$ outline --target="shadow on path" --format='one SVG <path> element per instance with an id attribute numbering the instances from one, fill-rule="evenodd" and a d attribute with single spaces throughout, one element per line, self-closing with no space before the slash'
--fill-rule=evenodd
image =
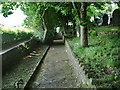
<path id="1" fill-rule="evenodd" d="M 66 49 L 64 45 L 52 45 L 49 50 L 41 66 L 37 72 L 37 74 L 32 81 L 30 81 L 31 83 L 26 87 L 29 88 L 73 88 L 77 87 L 77 84 L 78 82 L 74 73 L 73 70 L 72 66 L 71 66 L 69 61 L 70 61 L 67 54 Z"/>

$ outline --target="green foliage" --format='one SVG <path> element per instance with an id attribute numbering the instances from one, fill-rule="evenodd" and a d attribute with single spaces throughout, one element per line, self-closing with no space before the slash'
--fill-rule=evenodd
<path id="1" fill-rule="evenodd" d="M 28 28 L 37 29 L 37 30 L 41 28 L 38 28 L 42 25 L 41 14 L 40 16 L 41 13 L 39 11 L 39 3 L 35 2 L 37 3 L 33 2 L 26 2 L 22 5 L 24 6 L 21 6 L 21 8 L 23 11 L 26 16 L 27 14 L 27 17 L 24 22 L 24 26 L 26 26 Z"/>
<path id="2" fill-rule="evenodd" d="M 19 2 L 21 3 L 15 2 L 5 2 L 0 4 L 2 4 L 2 12 L 5 17 L 9 15 L 10 14 L 12 14 L 12 10 L 13 10 L 18 7 L 22 8 L 21 9 L 27 17 L 24 22 L 24 26 L 28 27 L 26 28 L 31 28 L 37 31 L 40 30 L 45 30 L 47 28 L 49 31 L 49 29 L 54 30 L 53 28 L 57 26 L 57 24 L 61 24 L 64 27 L 63 23 L 64 21 L 65 23 L 68 17 L 68 20 L 73 22 L 73 20 L 75 20 L 77 25 L 81 25 L 88 28 L 89 29 L 90 29 L 96 24 L 90 20 L 92 16 L 93 17 L 96 17 L 101 10 L 105 9 L 106 6 L 104 5 L 107 3 L 101 2 L 96 2 L 98 3 L 92 2 L 86 2 L 87 6 L 88 4 L 86 12 L 83 13 L 87 13 L 87 17 L 85 18 L 81 18 L 81 10 L 80 12 L 81 7 L 81 3 L 79 2 L 75 2 L 75 8 L 74 5 L 73 6 L 72 2 Z M 47 27 L 45 28 L 44 23 L 44 15 L 47 10 L 51 8 L 55 9 L 52 11 L 51 12 L 47 17 L 48 18 L 47 20 L 47 24 L 45 20 L 45 23 Z M 54 13 L 56 13 L 60 15 L 61 16 L 57 17 L 59 19 L 56 19 Z M 54 24 L 54 26 L 52 21 L 53 21 L 57 22 Z M 52 32 L 53 31 L 48 32 L 51 34 Z M 38 37 L 40 33 L 36 36 L 37 37 Z M 42 29 L 39 27 L 43 27 L 43 29 Z M 48 27 L 53 27 L 51 28 Z M 49 19 L 50 18 L 52 19 Z M 63 22 L 62 21 L 63 19 Z"/>
<path id="3" fill-rule="evenodd" d="M 5 33 L 14 34 L 18 35 L 16 34 L 23 33 L 30 34 L 31 33 L 32 35 L 33 31 L 33 30 L 28 29 L 30 30 L 26 29 L 22 29 L 14 28 L 2 27 L 0 25 L 0 33 Z"/>
<path id="4" fill-rule="evenodd" d="M 55 36 L 55 30 L 50 29 L 50 30 L 47 31 L 46 34 L 45 40 L 44 40 L 46 44 L 51 44 Z"/>
<path id="5" fill-rule="evenodd" d="M 84 65 L 86 73 L 88 73 L 88 76 L 92 78 L 93 78 L 93 84 L 94 84 L 99 88 L 110 88 L 115 87 L 119 88 L 120 87 L 119 82 L 120 84 L 120 70 L 119 68 L 120 64 L 119 60 L 120 56 L 119 52 L 120 50 L 118 47 L 119 47 L 119 41 L 120 43 L 119 35 L 120 33 L 108 34 L 97 36 L 96 35 L 97 30 L 92 32 L 94 33 L 90 34 L 91 30 L 89 33 L 89 46 L 88 48 L 84 48 L 80 47 L 78 41 L 79 43 L 79 38 L 70 39 L 69 42 L 73 50 L 73 51 L 81 64 Z"/>
<path id="6" fill-rule="evenodd" d="M 24 3 L 24 7 L 23 5 L 22 9 L 25 13 L 27 16 L 26 21 L 25 19 L 24 25 L 25 25 L 30 28 L 34 28 L 38 33 L 35 32 L 35 34 L 37 38 L 41 38 L 41 40 L 43 36 L 42 37 L 38 37 L 44 34 L 43 33 L 43 31 L 41 31 L 46 28 L 44 26 L 43 29 L 39 28 L 45 25 L 42 23 L 44 22 L 48 30 L 47 34 L 45 35 L 47 35 L 45 40 L 49 40 L 51 41 L 54 37 L 54 27 L 56 27 L 57 26 L 59 22 L 58 17 L 56 14 L 56 12 L 60 12 L 58 11 L 63 10 L 63 14 L 67 13 L 66 14 L 68 13 L 64 11 L 67 11 L 63 9 L 65 8 L 63 7 L 61 8 L 60 6 L 64 4 L 58 3 L 52 3 L 48 2 L 50 3 L 46 2 L 42 3 L 43 2 L 36 2 L 32 3 L 28 2 L 30 3 Z"/>
<path id="7" fill-rule="evenodd" d="M 75 37 L 75 30 L 70 28 L 69 28 L 68 29 L 64 35 L 66 38 L 70 38 Z"/>
<path id="8" fill-rule="evenodd" d="M 102 27 L 97 28 L 99 27 L 94 27 L 95 31 L 119 31 L 119 27 L 106 26 L 100 26 Z"/>
<path id="9" fill-rule="evenodd" d="M 90 1 L 90 6 L 91 4 L 94 5 L 96 8 L 97 6 L 97 9 L 101 10 L 105 10 L 104 9 L 106 3 L 110 4 L 110 2 L 95 2 L 91 3 Z"/>
<path id="10" fill-rule="evenodd" d="M 97 31 L 93 30 L 89 30 L 88 35 L 91 36 L 97 36 Z"/>
<path id="11" fill-rule="evenodd" d="M 59 21 L 58 16 L 54 8 L 48 8 L 45 12 L 43 17 L 45 22 L 45 24 L 48 30 L 51 29 L 55 29 L 53 28 L 57 27 L 58 23 L 58 19 Z"/>
<path id="12" fill-rule="evenodd" d="M 41 28 L 41 30 L 34 30 L 34 37 L 39 41 L 43 41 L 44 32 Z"/>
<path id="13" fill-rule="evenodd" d="M 19 2 L 21 3 L 15 2 L 5 2 L 0 4 L 2 4 L 2 13 L 3 13 L 5 17 L 9 15 L 10 14 L 12 14 L 12 11 L 10 10 L 14 10 L 14 9 L 19 7 L 20 6 L 21 8 L 27 16 L 26 20 L 25 20 L 24 24 L 26 27 L 38 29 L 38 27 L 42 25 L 43 19 L 42 21 L 42 16 L 44 12 L 47 8 L 51 8 L 51 7 L 55 9 L 57 13 L 58 12 L 62 13 L 63 16 L 72 15 L 71 19 L 72 18 L 73 18 L 77 21 L 75 22 L 80 25 L 81 24 L 80 21 L 80 16 L 79 18 L 78 13 L 79 11 L 75 8 L 74 8 L 71 2 L 53 2 L 55 3 L 51 2 Z M 87 15 L 88 21 L 84 21 L 84 24 L 92 23 L 90 22 L 89 22 L 91 17 L 94 16 L 96 16 L 99 10 L 104 9 L 103 7 L 105 7 L 104 4 L 106 3 L 101 2 L 97 3 L 93 2 L 88 2 Z M 80 3 L 75 3 L 79 10 L 80 4 Z M 89 24 L 88 27 L 92 26 L 92 24 Z"/>
<path id="14" fill-rule="evenodd" d="M 118 7 L 120 10 L 120 0 L 119 2 L 117 2 Z"/>
<path id="15" fill-rule="evenodd" d="M 98 15 L 98 10 L 95 6 L 91 5 L 87 7 L 87 16 L 90 17 L 88 18 L 93 17 Z"/>
<path id="16" fill-rule="evenodd" d="M 4 17 L 9 17 L 7 16 L 13 14 L 13 10 L 19 7 L 19 3 L 15 2 L 1 2 L 0 4 L 2 4 L 2 7 L 1 14 L 2 12 Z"/>
<path id="17" fill-rule="evenodd" d="M 35 28 L 39 28 L 38 27 L 43 25 L 43 20 L 42 19 L 45 11 L 49 8 L 53 8 L 57 11 L 54 12 L 59 12 L 60 11 L 63 15 L 67 15 L 70 9 L 65 5 L 70 5 L 68 3 L 64 3 L 63 5 L 63 3 L 59 3 L 55 2 L 56 3 L 46 2 L 26 2 L 22 4 L 24 5 L 22 6 L 21 7 L 21 8 L 28 17 L 26 19 L 24 23 L 27 27 L 31 27 L 37 29 Z M 64 7 L 65 6 L 67 7 Z M 52 15 L 52 12 L 51 13 Z"/>
<path id="18" fill-rule="evenodd" d="M 22 45 L 27 49 L 28 49 L 30 48 L 31 47 L 26 44 Z"/>
<path id="19" fill-rule="evenodd" d="M 31 36 L 33 36 L 33 30 L 24 29 L 20 29 L 14 28 L 15 29 L 11 28 L 0 27 L 0 34 L 2 34 L 2 43 L 3 45 L 7 43 L 7 44 L 11 44 L 16 42 L 22 40 L 30 39 Z"/>

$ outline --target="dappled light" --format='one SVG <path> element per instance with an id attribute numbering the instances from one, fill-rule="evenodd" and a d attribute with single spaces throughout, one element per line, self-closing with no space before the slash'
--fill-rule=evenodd
<path id="1" fill-rule="evenodd" d="M 74 2 L 74 0 L 71 2 L 0 2 L 0 8 L 1 14 L 0 19 L 0 60 L 1 58 L 0 66 L 2 73 L 0 73 L 3 77 L 1 77 L 2 81 L 0 84 L 0 89 L 24 89 L 22 90 L 31 89 L 37 89 L 46 88 L 44 89 L 53 88 L 64 88 L 68 89 L 73 88 L 82 89 L 86 88 L 91 89 L 100 89 L 104 88 L 111 89 L 120 89 L 120 53 L 119 55 L 120 49 L 120 2 Z M 4 21 L 3 17 L 12 19 L 10 21 Z M 19 9 L 18 15 L 14 16 L 14 12 Z M 16 22 L 13 26 L 13 21 Z M 21 16 L 23 15 L 24 19 Z"/>

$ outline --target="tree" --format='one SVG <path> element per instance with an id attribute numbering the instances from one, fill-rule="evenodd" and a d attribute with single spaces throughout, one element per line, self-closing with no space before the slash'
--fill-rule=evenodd
<path id="1" fill-rule="evenodd" d="M 95 9 L 103 9 L 103 5 L 106 3 L 102 2 L 100 3 L 90 2 L 53 2 L 55 3 L 51 2 L 33 2 L 35 3 L 27 2 L 23 2 L 18 4 L 22 7 L 21 8 L 28 17 L 26 19 L 24 24 L 29 27 L 31 27 L 39 30 L 40 28 L 38 27 L 43 26 L 45 31 L 47 27 L 46 28 L 45 22 L 46 22 L 43 17 L 44 12 L 49 8 L 53 8 L 55 11 L 55 12 L 59 14 L 59 20 L 58 20 L 60 25 L 61 24 L 64 29 L 65 33 L 67 29 L 67 26 L 68 20 L 72 20 L 74 22 L 74 26 L 80 27 L 81 37 L 80 36 L 81 42 L 80 40 L 81 46 L 85 47 L 88 46 L 88 38 L 87 34 L 88 30 L 92 24 L 91 24 L 92 22 L 90 21 L 91 15 L 93 16 L 95 15 L 97 10 Z M 11 13 L 7 14 L 7 12 L 8 12 L 12 9 L 14 8 L 4 8 L 5 7 L 11 7 L 12 4 L 12 7 L 16 5 L 13 2 L 13 4 L 9 2 L 4 2 L 6 3 L 3 3 L 3 12 L 2 12 L 5 17 L 6 14 L 6 16 L 10 14 L 13 14 Z M 76 21 L 76 25 L 75 23 Z M 68 17 L 70 18 L 67 18 Z"/>
<path id="2" fill-rule="evenodd" d="M 0 2 L 0 6 L 1 4 L 2 6 L 1 14 L 2 12 L 4 17 L 9 17 L 7 16 L 13 14 L 13 10 L 14 10 L 19 7 L 19 3 L 15 2 Z"/>
<path id="3" fill-rule="evenodd" d="M 88 30 L 86 23 L 85 23 L 87 19 L 86 20 L 87 12 L 87 3 L 85 2 L 81 2 L 81 9 L 80 10 L 81 14 L 80 15 L 83 20 L 81 22 L 84 24 L 80 26 L 81 28 L 80 27 L 81 33 L 81 46 L 85 47 L 88 46 L 88 38 L 87 34 Z"/>
<path id="4" fill-rule="evenodd" d="M 87 22 L 86 24 L 87 18 L 87 2 L 83 2 L 77 3 L 72 2 L 73 6 L 77 11 L 77 15 L 78 13 L 77 18 L 80 18 L 78 19 L 76 20 L 78 21 L 79 20 L 80 23 L 78 27 L 80 27 L 80 43 L 82 47 L 84 47 L 88 46 L 88 40 L 87 36 L 88 38 L 87 34 L 87 30 L 88 32 L 87 27 Z"/>
<path id="5" fill-rule="evenodd" d="M 78 25 L 77 24 L 78 29 L 80 26 L 80 43 L 82 47 L 87 47 L 88 45 L 88 37 L 87 32 L 88 34 L 88 29 L 89 29 L 94 26 L 94 23 L 90 21 L 91 17 L 93 16 L 93 17 L 97 15 L 99 13 L 96 11 L 101 10 L 102 10 L 105 3 L 103 2 L 96 3 L 94 2 L 79 2 L 75 3 L 77 2 L 72 2 L 72 4 L 77 13 L 76 12 L 75 19 Z"/>

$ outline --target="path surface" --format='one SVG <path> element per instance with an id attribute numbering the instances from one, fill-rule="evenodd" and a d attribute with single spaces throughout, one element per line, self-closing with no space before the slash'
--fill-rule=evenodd
<path id="1" fill-rule="evenodd" d="M 74 74 L 72 66 L 70 64 L 66 50 L 65 46 L 63 45 L 52 45 L 45 58 L 40 69 L 39 70 L 37 75 L 35 79 L 34 77 L 34 79 L 29 86 L 29 88 L 73 88 L 77 87 L 78 80 L 76 78 L 75 74 Z"/>

